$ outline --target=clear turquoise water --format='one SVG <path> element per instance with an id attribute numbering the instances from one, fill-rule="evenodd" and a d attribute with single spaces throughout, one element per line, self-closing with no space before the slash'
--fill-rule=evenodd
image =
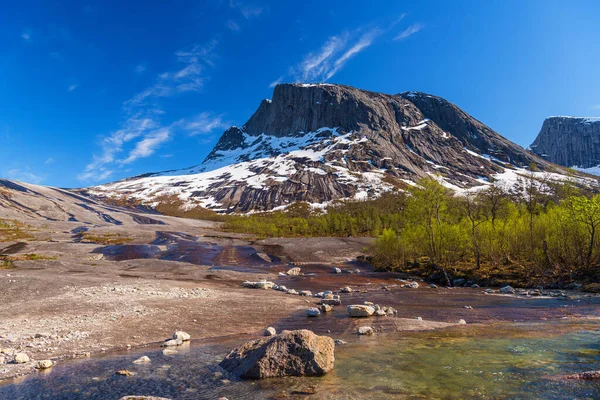
<path id="1" fill-rule="evenodd" d="M 32 375 L 17 383 L 0 386 L 0 399 L 115 399 L 128 394 L 165 396 L 174 399 L 216 399 L 223 395 L 231 400 L 250 399 L 502 399 L 600 399 L 600 383 L 552 379 L 559 375 L 600 369 L 600 323 L 594 321 L 584 322 L 557 321 L 552 322 L 461 327 L 432 332 L 386 334 L 373 337 L 348 337 L 349 344 L 337 347 L 335 371 L 321 378 L 292 378 L 257 381 L 242 381 L 223 373 L 217 366 L 218 362 L 236 342 L 195 345 L 174 355 L 163 355 L 160 349 L 59 364 L 49 373 Z M 132 361 L 144 353 L 153 360 L 150 365 L 133 365 Z M 116 376 L 114 371 L 125 368 L 136 373 L 133 377 Z"/>

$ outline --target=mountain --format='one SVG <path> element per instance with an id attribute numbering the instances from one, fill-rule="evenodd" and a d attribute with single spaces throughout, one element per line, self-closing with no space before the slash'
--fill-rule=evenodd
<path id="1" fill-rule="evenodd" d="M 571 117 L 561 116 L 547 118 L 543 124 L 540 132 L 530 147 L 532 152 L 551 162 L 568 167 L 572 167 L 578 170 L 594 174 L 600 175 L 600 117 Z"/>
<path id="2" fill-rule="evenodd" d="M 509 141 L 450 102 L 439 97 L 419 92 L 407 92 L 391 95 L 331 84 L 282 84 L 275 87 L 272 100 L 263 100 L 254 115 L 241 127 L 233 127 L 226 131 L 202 164 L 187 169 L 148 174 L 88 189 L 88 193 L 96 196 L 135 199 L 151 205 L 173 198 L 181 199 L 188 208 L 199 206 L 227 212 L 246 212 L 278 209 L 298 201 L 322 205 L 337 199 L 367 199 L 396 188 L 405 188 L 423 177 L 432 176 L 446 186 L 458 191 L 487 185 L 490 177 L 510 184 L 533 162 L 543 171 L 554 170 L 556 166 Z"/>

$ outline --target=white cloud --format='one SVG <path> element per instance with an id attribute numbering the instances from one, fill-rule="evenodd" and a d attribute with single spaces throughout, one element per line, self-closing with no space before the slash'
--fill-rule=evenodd
<path id="1" fill-rule="evenodd" d="M 79 85 L 75 84 L 71 84 L 73 85 L 69 85 L 67 89 L 70 93 L 71 92 L 73 91 L 79 87 Z"/>
<path id="2" fill-rule="evenodd" d="M 272 88 L 276 86 L 282 82 L 284 78 L 284 76 L 281 76 L 274 81 L 269 84 L 269 88 Z"/>
<path id="3" fill-rule="evenodd" d="M 164 143 L 170 139 L 171 135 L 170 128 L 161 128 L 157 130 L 149 133 L 140 141 L 136 145 L 133 150 L 131 150 L 127 158 L 121 161 L 122 164 L 129 164 L 141 158 L 149 157 Z"/>
<path id="4" fill-rule="evenodd" d="M 26 31 L 21 34 L 21 37 L 24 41 L 29 42 L 31 41 L 31 34 L 28 32 Z"/>
<path id="5" fill-rule="evenodd" d="M 203 128 L 211 127 L 215 129 L 224 123 L 221 116 L 206 119 L 204 127 L 199 124 L 203 121 L 195 119 L 189 122 L 182 120 L 168 124 L 163 124 L 162 120 L 165 114 L 162 103 L 168 98 L 184 92 L 197 92 L 201 90 L 207 77 L 206 70 L 214 65 L 215 58 L 214 50 L 218 43 L 216 39 L 204 45 L 196 45 L 175 53 L 176 60 L 181 66 L 172 70 L 157 75 L 155 83 L 133 96 L 123 104 L 125 119 L 120 128 L 101 139 L 99 153 L 93 155 L 92 160 L 78 176 L 80 180 L 88 182 L 105 181 L 114 175 L 117 171 L 124 172 L 122 167 L 126 164 L 130 164 L 141 158 L 148 157 L 154 154 L 164 143 L 170 139 L 173 128 L 185 129 L 194 134 L 202 133 Z M 125 151 L 127 155 L 123 159 L 122 155 Z"/>
<path id="6" fill-rule="evenodd" d="M 414 23 L 416 24 L 411 25 L 403 31 L 398 34 L 394 39 L 395 40 L 403 40 L 417 33 L 423 29 L 424 29 L 424 25 L 423 25 L 419 23 Z"/>
<path id="7" fill-rule="evenodd" d="M 194 117 L 190 120 L 181 120 L 173 124 L 187 132 L 192 136 L 203 134 L 210 133 L 216 130 L 220 130 L 227 129 L 231 124 L 223 120 L 223 115 L 217 115 L 207 112 L 202 112 Z"/>
<path id="8" fill-rule="evenodd" d="M 53 157 L 48 157 L 50 158 L 47 158 L 44 162 L 45 165 L 49 165 L 54 164 L 55 160 Z"/>
<path id="9" fill-rule="evenodd" d="M 242 29 L 241 28 L 235 21 L 230 19 L 226 23 L 227 28 L 231 30 L 231 31 L 238 32 Z"/>
<path id="10" fill-rule="evenodd" d="M 137 74 L 143 74 L 146 70 L 146 66 L 143 64 L 139 64 L 134 68 L 134 72 Z"/>
<path id="11" fill-rule="evenodd" d="M 25 182 L 27 183 L 38 184 L 43 183 L 44 177 L 35 174 L 29 171 L 18 169 L 12 169 L 7 171 L 7 175 L 8 179 Z"/>
<path id="12" fill-rule="evenodd" d="M 377 29 L 373 29 L 363 34 L 356 40 L 350 40 L 354 36 L 346 32 L 329 38 L 318 51 L 310 53 L 304 57 L 303 61 L 293 69 L 296 79 L 306 82 L 317 81 L 325 81 L 333 77 L 353 57 L 371 45 L 374 41 L 382 32 Z"/>

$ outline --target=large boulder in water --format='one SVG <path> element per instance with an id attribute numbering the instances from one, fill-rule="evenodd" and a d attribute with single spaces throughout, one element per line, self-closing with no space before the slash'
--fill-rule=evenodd
<path id="1" fill-rule="evenodd" d="M 295 331 L 284 331 L 277 335 L 250 341 L 232 350 L 220 364 L 222 368 L 243 378 L 256 379 L 273 377 L 296 376 L 321 376 L 334 368 L 334 340 L 326 336 L 319 336 L 308 330 L 297 330 Z"/>

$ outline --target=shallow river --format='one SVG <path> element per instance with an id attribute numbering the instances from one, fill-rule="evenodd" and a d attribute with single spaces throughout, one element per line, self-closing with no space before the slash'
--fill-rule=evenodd
<path id="1" fill-rule="evenodd" d="M 32 375 L 19 382 L 0 386 L 0 399 L 116 399 L 124 395 L 155 395 L 178 399 L 217 399 L 222 396 L 231 399 L 431 399 L 600 399 L 600 385 L 595 382 L 557 380 L 557 375 L 600 369 L 600 321 L 575 322 L 571 320 L 549 322 L 527 323 L 504 323 L 489 325 L 474 325 L 427 332 L 408 332 L 381 334 L 374 337 L 347 336 L 348 345 L 337 346 L 335 371 L 321 378 L 292 378 L 257 381 L 240 381 L 218 369 L 217 363 L 238 340 L 232 339 L 215 343 L 193 343 L 191 347 L 179 349 L 179 354 L 165 355 L 157 348 L 85 360 L 60 363 L 49 372 Z M 153 361 L 147 365 L 135 365 L 131 362 L 142 355 L 148 355 Z M 114 371 L 126 368 L 136 374 L 131 377 L 117 376 Z"/>

